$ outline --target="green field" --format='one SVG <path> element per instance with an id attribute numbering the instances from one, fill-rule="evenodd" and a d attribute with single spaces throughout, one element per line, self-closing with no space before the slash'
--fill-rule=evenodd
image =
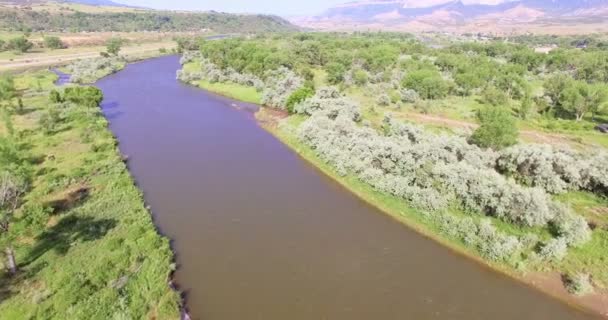
<path id="1" fill-rule="evenodd" d="M 45 318 L 50 319 L 143 319 L 179 319 L 180 295 L 169 287 L 168 280 L 173 268 L 173 255 L 167 239 L 159 235 L 145 206 L 142 195 L 133 182 L 117 148 L 115 139 L 107 128 L 107 122 L 98 108 L 72 105 L 61 110 L 52 127 L 42 124 L 41 119 L 59 105 L 49 103 L 48 96 L 56 76 L 48 71 L 21 73 L 15 80 L 16 87 L 23 93 L 24 110 L 11 116 L 15 134 L 7 137 L 6 123 L 0 126 L 2 135 L 22 147 L 32 160 L 33 177 L 30 189 L 15 214 L 16 218 L 11 227 L 15 235 L 12 241 L 19 269 L 18 275 L 12 277 L 5 273 L 0 274 L 0 313 L 3 319 Z"/>

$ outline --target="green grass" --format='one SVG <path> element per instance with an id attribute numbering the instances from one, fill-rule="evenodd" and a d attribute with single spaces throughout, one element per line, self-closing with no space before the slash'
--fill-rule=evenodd
<path id="1" fill-rule="evenodd" d="M 239 100 L 250 103 L 261 104 L 261 100 L 262 96 L 255 88 L 247 86 L 237 84 L 233 83 L 213 83 L 201 80 L 194 83 L 199 87 L 206 90 L 231 98 Z"/>
<path id="2" fill-rule="evenodd" d="M 31 190 L 17 213 L 19 218 L 12 228 L 18 232 L 14 245 L 21 272 L 14 278 L 0 272 L 0 319 L 178 319 L 180 296 L 168 287 L 168 278 L 172 270 L 173 256 L 167 239 L 159 235 L 145 206 L 141 192 L 136 188 L 118 152 L 114 138 L 107 128 L 107 123 L 98 110 L 73 109 L 67 113 L 53 133 L 46 134 L 38 127 L 37 120 L 48 106 L 47 97 L 54 75 L 48 71 L 17 76 L 16 82 L 23 88 L 42 78 L 42 91 L 34 90 L 24 98 L 27 113 L 13 116 L 16 129 L 20 132 L 33 157 L 41 160 L 34 164 L 35 175 Z M 75 202 L 70 200 L 76 190 L 88 190 L 88 196 Z"/>

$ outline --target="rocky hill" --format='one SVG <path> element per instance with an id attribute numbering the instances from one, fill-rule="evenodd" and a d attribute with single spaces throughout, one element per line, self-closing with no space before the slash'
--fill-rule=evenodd
<path id="1" fill-rule="evenodd" d="M 298 18 L 293 21 L 304 26 L 325 29 L 383 29 L 413 31 L 421 30 L 506 33 L 511 32 L 543 31 L 565 33 L 608 31 L 608 0 L 500 0 L 491 4 L 482 0 L 447 1 L 441 0 L 424 1 L 420 0 L 362 0 L 343 4 L 329 9 L 317 16 Z M 575 30 L 582 27 L 584 30 Z"/>

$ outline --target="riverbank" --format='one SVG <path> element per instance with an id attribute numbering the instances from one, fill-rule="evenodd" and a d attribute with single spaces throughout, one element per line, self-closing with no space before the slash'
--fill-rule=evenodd
<path id="1" fill-rule="evenodd" d="M 108 123 L 97 107 L 79 105 L 74 103 L 56 104 L 49 102 L 49 92 L 57 87 L 53 84 L 57 77 L 49 71 L 25 72 L 16 76 L 15 84 L 23 99 L 23 109 L 11 114 L 0 127 L 4 142 L 13 145 L 31 159 L 32 181 L 11 229 L 19 271 L 17 275 L 11 277 L 3 273 L 0 279 L 0 314 L 9 319 L 40 318 L 76 319 L 83 318 L 136 318 L 179 319 L 181 299 L 178 293 L 170 288 L 170 275 L 174 269 L 173 255 L 168 239 L 159 235 L 144 202 L 142 192 L 135 186 L 117 146 L 117 142 L 107 127 Z"/>
<path id="2" fill-rule="evenodd" d="M 269 108 L 261 108 L 256 116 L 262 127 L 272 134 L 314 167 L 366 202 L 398 221 L 428 238 L 439 243 L 453 251 L 475 261 L 485 267 L 536 288 L 551 296 L 577 308 L 598 314 L 608 319 L 608 292 L 604 289 L 599 289 L 595 293 L 581 297 L 570 294 L 563 285 L 561 274 L 557 272 L 544 272 L 519 270 L 508 264 L 489 261 L 481 258 L 477 252 L 464 244 L 462 240 L 443 233 L 440 225 L 433 220 L 426 219 L 424 214 L 418 210 L 414 209 L 403 199 L 382 193 L 350 174 L 345 176 L 339 174 L 336 169 L 325 162 L 309 147 L 301 143 L 294 133 L 295 127 L 306 118 L 299 116 L 289 116 L 285 113 L 275 111 Z"/>
<path id="3" fill-rule="evenodd" d="M 341 176 L 334 168 L 323 161 L 308 147 L 300 143 L 295 135 L 295 128 L 307 118 L 296 115 L 288 116 L 286 113 L 264 108 L 255 115 L 262 126 L 307 161 L 359 197 L 395 219 L 431 239 L 492 269 L 540 290 L 572 306 L 593 312 L 608 317 L 608 293 L 604 287 L 597 287 L 595 293 L 582 296 L 570 295 L 562 282 L 565 275 L 584 270 L 599 275 L 605 274 L 601 270 L 601 252 L 605 245 L 604 233 L 594 235 L 592 243 L 587 245 L 582 249 L 572 249 L 566 260 L 560 263 L 537 263 L 533 265 L 527 265 L 522 261 L 505 261 L 497 262 L 483 259 L 477 250 L 466 245 L 462 239 L 451 235 L 445 231 L 436 219 L 429 219 L 424 213 L 412 208 L 405 200 L 376 191 L 370 186 L 351 175 Z M 527 232 L 515 230 L 497 219 L 491 220 L 498 228 L 508 232 Z M 222 92 L 223 95 L 235 97 L 235 95 Z M 458 212 L 452 212 L 457 215 L 462 214 Z M 600 257 L 595 256 L 598 252 Z M 591 270 L 586 269 L 591 266 Z"/>

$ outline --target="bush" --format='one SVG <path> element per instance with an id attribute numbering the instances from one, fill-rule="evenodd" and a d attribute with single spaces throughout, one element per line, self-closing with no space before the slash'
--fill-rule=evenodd
<path id="1" fill-rule="evenodd" d="M 401 93 L 401 99 L 403 102 L 410 103 L 415 103 L 419 101 L 420 97 L 416 91 L 411 89 L 403 89 Z"/>
<path id="2" fill-rule="evenodd" d="M 472 143 L 484 148 L 491 148 L 497 150 L 516 144 L 518 139 L 518 130 L 514 118 L 510 115 L 509 111 L 498 107 L 492 107 L 481 110 L 478 114 L 478 118 L 480 122 L 480 126 L 473 134 L 470 139 Z"/>
<path id="3" fill-rule="evenodd" d="M 46 48 L 53 49 L 61 49 L 65 47 L 64 43 L 63 43 L 59 37 L 53 36 L 45 36 L 44 39 L 44 45 Z"/>
<path id="4" fill-rule="evenodd" d="M 297 90 L 292 93 L 287 100 L 286 107 L 288 112 L 290 113 L 294 113 L 295 111 L 294 107 L 308 98 L 314 95 L 314 90 L 308 86 L 304 86 Z"/>
<path id="5" fill-rule="evenodd" d="M 284 67 L 269 72 L 266 76 L 266 85 L 262 97 L 262 104 L 271 107 L 283 109 L 287 107 L 287 101 L 294 92 L 304 84 L 304 80 L 296 75 L 294 72 Z"/>
<path id="6" fill-rule="evenodd" d="M 361 86 L 365 85 L 368 81 L 369 76 L 367 72 L 366 71 L 361 69 L 358 69 L 353 72 L 353 77 L 355 84 Z"/>
<path id="7" fill-rule="evenodd" d="M 121 38 L 117 37 L 112 37 L 106 41 L 106 49 L 109 54 L 116 56 L 118 55 L 121 49 L 125 42 L 125 40 Z"/>
<path id="8" fill-rule="evenodd" d="M 481 98 L 482 102 L 489 105 L 498 107 L 507 105 L 509 101 L 509 98 L 507 94 L 493 86 L 488 86 L 482 91 Z"/>
<path id="9" fill-rule="evenodd" d="M 422 69 L 420 70 L 412 71 L 406 75 L 403 81 L 403 87 L 414 90 L 424 99 L 436 99 L 445 97 L 450 87 L 436 70 Z"/>
<path id="10" fill-rule="evenodd" d="M 540 254 L 541 258 L 547 261 L 560 261 L 564 259 L 567 254 L 567 241 L 562 238 L 555 238 L 548 241 L 541 249 Z"/>
<path id="11" fill-rule="evenodd" d="M 594 288 L 591 282 L 589 274 L 582 273 L 578 273 L 572 276 L 567 276 L 565 283 L 567 290 L 572 294 L 579 296 L 583 296 L 594 292 Z"/>
<path id="12" fill-rule="evenodd" d="M 105 58 L 101 57 L 101 58 L 81 60 L 68 65 L 68 72 L 70 75 L 70 82 L 82 84 L 95 82 L 97 80 L 105 76 L 116 72 L 124 68 L 126 64 L 125 60 L 119 57 L 111 57 Z"/>
<path id="13" fill-rule="evenodd" d="M 530 144 L 532 145 L 519 145 L 502 150 L 497 162 L 497 168 L 502 172 L 514 176 L 525 183 L 541 187 L 551 193 L 561 193 L 571 190 L 587 190 L 602 195 L 608 195 L 608 155 L 602 151 L 590 154 L 575 151 L 565 148 L 558 148 L 548 145 Z"/>
<path id="14" fill-rule="evenodd" d="M 7 48 L 10 50 L 12 50 L 17 52 L 24 53 L 28 51 L 33 47 L 33 43 L 28 40 L 25 36 L 21 36 L 19 37 L 13 38 L 8 41 Z"/>

